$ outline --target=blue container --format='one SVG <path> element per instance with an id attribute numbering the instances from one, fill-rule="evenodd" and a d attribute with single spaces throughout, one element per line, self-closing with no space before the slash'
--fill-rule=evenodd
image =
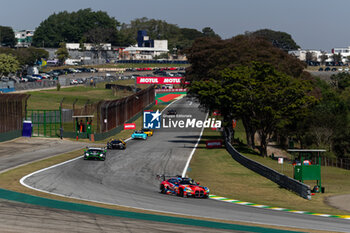
<path id="1" fill-rule="evenodd" d="M 27 120 L 25 121 L 23 121 L 23 125 L 22 136 L 25 137 L 31 137 L 32 135 L 32 122 Z"/>

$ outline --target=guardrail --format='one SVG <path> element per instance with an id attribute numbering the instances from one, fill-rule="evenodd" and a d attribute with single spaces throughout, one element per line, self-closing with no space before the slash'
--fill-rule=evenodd
<path id="1" fill-rule="evenodd" d="M 288 190 L 292 191 L 296 193 L 300 196 L 306 199 L 311 200 L 311 191 L 309 186 L 278 172 L 255 161 L 248 158 L 238 152 L 231 144 L 229 138 L 227 134 L 227 129 L 225 129 L 224 132 L 225 144 L 227 151 L 231 154 L 232 158 L 244 166 L 253 171 L 257 173 L 274 182 L 284 188 Z"/>

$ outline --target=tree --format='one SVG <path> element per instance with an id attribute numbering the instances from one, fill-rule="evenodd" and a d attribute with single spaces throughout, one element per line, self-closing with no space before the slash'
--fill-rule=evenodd
<path id="1" fill-rule="evenodd" d="M 205 37 L 209 37 L 220 38 L 220 36 L 215 33 L 213 29 L 209 27 L 206 27 L 202 29 L 203 36 Z"/>
<path id="2" fill-rule="evenodd" d="M 150 19 L 143 17 L 131 21 L 130 24 L 122 24 L 119 31 L 120 33 L 119 39 L 120 38 L 119 44 L 125 46 L 131 45 L 136 43 L 137 33 L 139 30 L 143 30 L 147 31 L 147 35 L 152 39 L 168 40 L 169 49 L 177 48 L 180 52 L 192 46 L 192 43 L 197 39 L 201 37 L 210 36 L 218 37 L 212 29 L 208 27 L 204 30 L 205 33 L 199 31 L 195 29 L 185 28 L 181 28 L 174 24 L 170 24 L 163 20 Z"/>
<path id="3" fill-rule="evenodd" d="M 262 29 L 254 32 L 247 32 L 246 34 L 251 36 L 263 38 L 271 42 L 274 46 L 286 51 L 295 50 L 299 48 L 300 48 L 300 46 L 296 44 L 296 42 L 292 39 L 291 35 L 285 32 L 271 30 L 269 29 Z"/>
<path id="4" fill-rule="evenodd" d="M 7 54 L 11 54 L 11 55 L 16 57 L 19 62 L 21 67 L 25 69 L 25 66 L 31 66 L 35 64 L 38 61 L 44 58 L 45 59 L 49 58 L 49 54 L 46 50 L 38 48 L 30 47 L 28 48 L 19 48 L 15 49 L 9 48 L 0 48 L 0 53 Z"/>
<path id="5" fill-rule="evenodd" d="M 217 38 L 205 37 L 197 39 L 193 45 L 188 51 L 186 55 L 191 65 L 186 71 L 186 79 L 191 80 L 197 80 L 213 78 L 217 78 L 218 74 L 218 71 L 228 68 L 232 68 L 243 65 L 249 65 L 253 61 L 265 62 L 270 64 L 279 71 L 297 78 L 303 76 L 306 78 L 311 78 L 304 72 L 305 64 L 296 58 L 275 47 L 269 42 L 264 39 L 245 35 L 240 35 L 226 40 L 222 40 Z"/>
<path id="6" fill-rule="evenodd" d="M 60 45 L 60 49 L 59 47 L 55 54 L 57 55 L 57 59 L 58 58 L 60 63 L 63 64 L 64 64 L 65 60 L 69 57 L 69 54 L 67 49 L 65 43 L 61 43 Z"/>
<path id="7" fill-rule="evenodd" d="M 274 46 L 266 40 L 261 38 L 244 35 L 240 35 L 227 40 L 223 40 L 216 38 L 207 37 L 197 39 L 193 45 L 188 51 L 187 56 L 191 66 L 186 69 L 186 79 L 191 81 L 190 91 L 196 94 L 200 99 L 200 103 L 204 105 L 207 109 L 212 109 L 216 106 L 223 106 L 220 111 L 228 111 L 225 116 L 228 122 L 230 118 L 238 116 L 232 112 L 224 109 L 230 109 L 229 105 L 223 104 L 223 101 L 230 103 L 235 100 L 230 97 L 224 97 L 219 93 L 226 93 L 226 91 L 216 87 L 223 85 L 220 73 L 227 68 L 234 71 L 237 67 L 247 67 L 251 66 L 252 61 L 270 64 L 276 71 L 299 80 L 313 80 L 309 73 L 304 72 L 305 64 L 282 50 Z M 257 130 L 256 124 L 248 118 L 241 115 L 246 132 L 248 145 L 253 148 L 255 147 L 254 142 L 254 135 Z M 211 80 L 217 80 L 218 83 L 211 85 Z M 206 95 L 203 91 L 203 88 L 208 92 Z M 224 100 L 217 99 L 220 95 Z M 218 93 L 214 92 L 216 88 Z"/>
<path id="8" fill-rule="evenodd" d="M 321 58 L 321 63 L 323 66 L 328 58 L 328 56 L 327 56 L 325 51 L 322 51 L 321 53 L 320 60 Z"/>
<path id="9" fill-rule="evenodd" d="M 258 148 L 262 156 L 267 156 L 267 144 L 269 139 L 277 128 L 290 124 L 298 115 L 303 113 L 314 102 L 314 98 L 307 93 L 312 89 L 309 82 L 294 78 L 278 71 L 269 64 L 257 62 L 253 62 L 248 66 L 239 66 L 232 69 L 225 69 L 221 71 L 219 79 L 212 79 L 204 81 L 195 81 L 191 85 L 190 92 L 198 96 L 201 104 L 210 110 L 217 109 L 224 115 L 226 122 L 234 117 L 241 119 L 245 127 L 247 137 L 247 141 L 251 141 L 252 145 L 254 145 L 253 137 L 256 131 L 260 137 L 260 145 Z"/>
<path id="10" fill-rule="evenodd" d="M 7 75 L 11 73 L 15 73 L 18 69 L 19 71 L 19 63 L 15 57 L 9 54 L 0 54 L 0 77 L 4 75 Z"/>
<path id="11" fill-rule="evenodd" d="M 309 51 L 307 51 L 305 55 L 306 62 L 315 61 L 317 61 L 317 59 L 314 53 Z"/>
<path id="12" fill-rule="evenodd" d="M 92 42 L 88 39 L 85 41 L 84 35 L 93 29 L 101 28 L 102 29 L 108 29 L 113 31 L 112 37 L 108 38 L 109 42 L 115 45 L 118 40 L 118 35 L 117 28 L 120 24 L 117 20 L 109 16 L 106 12 L 98 11 L 94 12 L 89 8 L 87 9 L 82 9 L 76 12 L 69 13 L 66 11 L 61 12 L 57 14 L 56 13 L 51 15 L 39 25 L 35 32 L 33 39 L 33 46 L 41 46 L 44 42 L 46 47 L 58 47 L 61 42 L 71 42 L 75 43 L 86 42 Z"/>
<path id="13" fill-rule="evenodd" d="M 334 63 L 338 63 L 342 62 L 342 57 L 340 53 L 336 54 L 333 54 L 332 57 Z"/>
<path id="14" fill-rule="evenodd" d="M 344 90 L 349 87 L 350 87 L 350 74 L 348 73 L 343 72 L 339 73 L 331 75 L 330 80 L 331 78 L 331 83 L 333 86 L 334 87 L 340 90 Z"/>
<path id="15" fill-rule="evenodd" d="M 14 47 L 16 45 L 16 41 L 14 32 L 12 28 L 10 27 L 0 26 L 0 45 L 11 47 Z"/>

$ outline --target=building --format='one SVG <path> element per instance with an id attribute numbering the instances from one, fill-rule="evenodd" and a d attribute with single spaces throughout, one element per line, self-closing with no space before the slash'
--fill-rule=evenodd
<path id="1" fill-rule="evenodd" d="M 155 56 L 160 56 L 158 55 L 166 54 L 169 52 L 168 47 L 168 40 L 153 40 L 148 37 L 150 36 L 147 36 L 147 32 L 143 30 L 139 30 L 138 33 L 137 39 L 137 43 L 135 46 L 131 46 L 124 49 L 120 49 L 119 52 L 119 58 L 121 59 L 132 60 L 149 60 L 154 59 Z"/>
<path id="2" fill-rule="evenodd" d="M 112 50 L 112 45 L 109 43 L 101 43 L 98 45 L 90 43 L 84 43 L 83 46 L 84 48 L 82 49 L 79 43 L 66 43 L 66 48 L 69 50 L 85 50 L 89 51 L 98 50 L 102 50 L 107 51 Z"/>
<path id="3" fill-rule="evenodd" d="M 327 57 L 328 58 L 324 61 L 327 62 L 331 62 L 333 61 L 332 56 L 333 58 L 333 53 L 329 53 L 322 51 L 318 50 L 314 50 L 308 49 L 309 50 L 297 49 L 299 50 L 294 50 L 287 52 L 302 61 L 306 61 L 307 53 L 311 53 L 313 58 L 312 61 L 322 62 L 322 55 L 326 55 Z"/>
<path id="4" fill-rule="evenodd" d="M 349 46 L 345 48 L 333 48 L 332 50 L 332 54 L 340 54 L 341 56 L 342 62 L 347 63 L 350 59 L 349 60 L 350 56 L 350 46 Z"/>
<path id="5" fill-rule="evenodd" d="M 20 31 L 15 31 L 15 37 L 17 41 L 16 47 L 27 47 L 31 46 L 32 41 L 34 34 L 34 30 L 18 30 Z"/>

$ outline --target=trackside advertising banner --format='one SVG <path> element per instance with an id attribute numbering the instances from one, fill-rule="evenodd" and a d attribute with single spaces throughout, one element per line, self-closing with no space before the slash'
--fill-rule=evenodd
<path id="1" fill-rule="evenodd" d="M 185 88 L 175 88 L 173 89 L 155 89 L 156 94 L 157 93 L 161 93 L 174 92 L 187 92 L 187 89 Z"/>
<path id="2" fill-rule="evenodd" d="M 136 124 L 134 123 L 125 123 L 124 126 L 124 130 L 135 129 L 136 129 Z"/>
<path id="3" fill-rule="evenodd" d="M 181 84 L 181 79 L 182 81 L 183 77 L 137 77 L 137 84 Z"/>

